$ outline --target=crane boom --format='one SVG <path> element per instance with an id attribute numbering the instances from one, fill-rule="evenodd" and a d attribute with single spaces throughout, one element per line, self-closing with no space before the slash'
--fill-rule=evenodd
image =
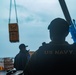
<path id="1" fill-rule="evenodd" d="M 72 23 L 71 17 L 66 4 L 65 1 L 66 0 L 59 0 L 60 5 L 61 7 L 66 20 L 69 24 L 70 26 Z"/>

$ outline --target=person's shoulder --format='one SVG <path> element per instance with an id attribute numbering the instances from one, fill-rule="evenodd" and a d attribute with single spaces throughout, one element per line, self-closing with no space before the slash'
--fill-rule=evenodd
<path id="1" fill-rule="evenodd" d="M 49 50 L 50 45 L 51 47 L 50 43 L 42 43 L 42 44 L 34 53 L 35 56 L 39 56 L 43 54 L 45 51 Z"/>
<path id="2" fill-rule="evenodd" d="M 44 43 L 43 41 L 42 45 L 37 49 L 39 50 L 43 50 L 47 49 L 50 44 L 51 43 Z"/>
<path id="3" fill-rule="evenodd" d="M 72 53 L 76 55 L 76 43 L 72 43 L 74 44 L 70 44 L 69 48 L 72 52 Z"/>
<path id="4" fill-rule="evenodd" d="M 16 54 L 15 58 L 19 57 L 21 53 L 20 52 Z"/>
<path id="5" fill-rule="evenodd" d="M 76 46 L 76 43 L 74 43 L 70 45 L 75 46 Z"/>
<path id="6" fill-rule="evenodd" d="M 74 44 L 70 44 L 71 48 L 76 49 L 76 43 L 72 43 Z"/>

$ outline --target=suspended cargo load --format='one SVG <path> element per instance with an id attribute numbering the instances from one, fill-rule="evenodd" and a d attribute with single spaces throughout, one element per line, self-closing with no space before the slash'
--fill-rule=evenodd
<path id="1" fill-rule="evenodd" d="M 14 0 L 14 4 L 16 17 L 16 22 L 14 23 L 9 22 L 11 21 L 11 12 L 12 4 L 12 0 L 10 0 L 10 8 L 9 17 L 9 21 L 8 26 L 9 24 L 8 28 L 9 26 L 8 30 L 9 28 L 9 38 L 10 42 L 19 42 L 19 35 L 18 22 L 17 13 L 16 4 L 15 0 Z"/>
<path id="2" fill-rule="evenodd" d="M 10 42 L 19 42 L 19 37 L 18 24 L 16 23 L 10 23 L 9 26 L 9 34 Z"/>

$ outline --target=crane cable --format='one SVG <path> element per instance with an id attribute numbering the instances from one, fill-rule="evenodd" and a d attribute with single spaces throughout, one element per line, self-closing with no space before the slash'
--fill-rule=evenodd
<path id="1" fill-rule="evenodd" d="M 9 24 L 11 20 L 11 12 L 12 4 L 12 0 L 10 0 L 10 5 L 9 16 Z M 16 17 L 16 22 L 18 23 L 17 11 L 16 6 L 16 1 L 14 0 L 14 4 Z"/>

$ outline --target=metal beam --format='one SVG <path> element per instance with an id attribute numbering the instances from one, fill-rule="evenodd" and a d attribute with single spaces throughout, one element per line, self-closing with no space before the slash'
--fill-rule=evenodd
<path id="1" fill-rule="evenodd" d="M 69 24 L 70 26 L 72 23 L 71 17 L 66 4 L 65 1 L 66 0 L 59 0 L 60 5 L 61 7 L 66 20 Z"/>

